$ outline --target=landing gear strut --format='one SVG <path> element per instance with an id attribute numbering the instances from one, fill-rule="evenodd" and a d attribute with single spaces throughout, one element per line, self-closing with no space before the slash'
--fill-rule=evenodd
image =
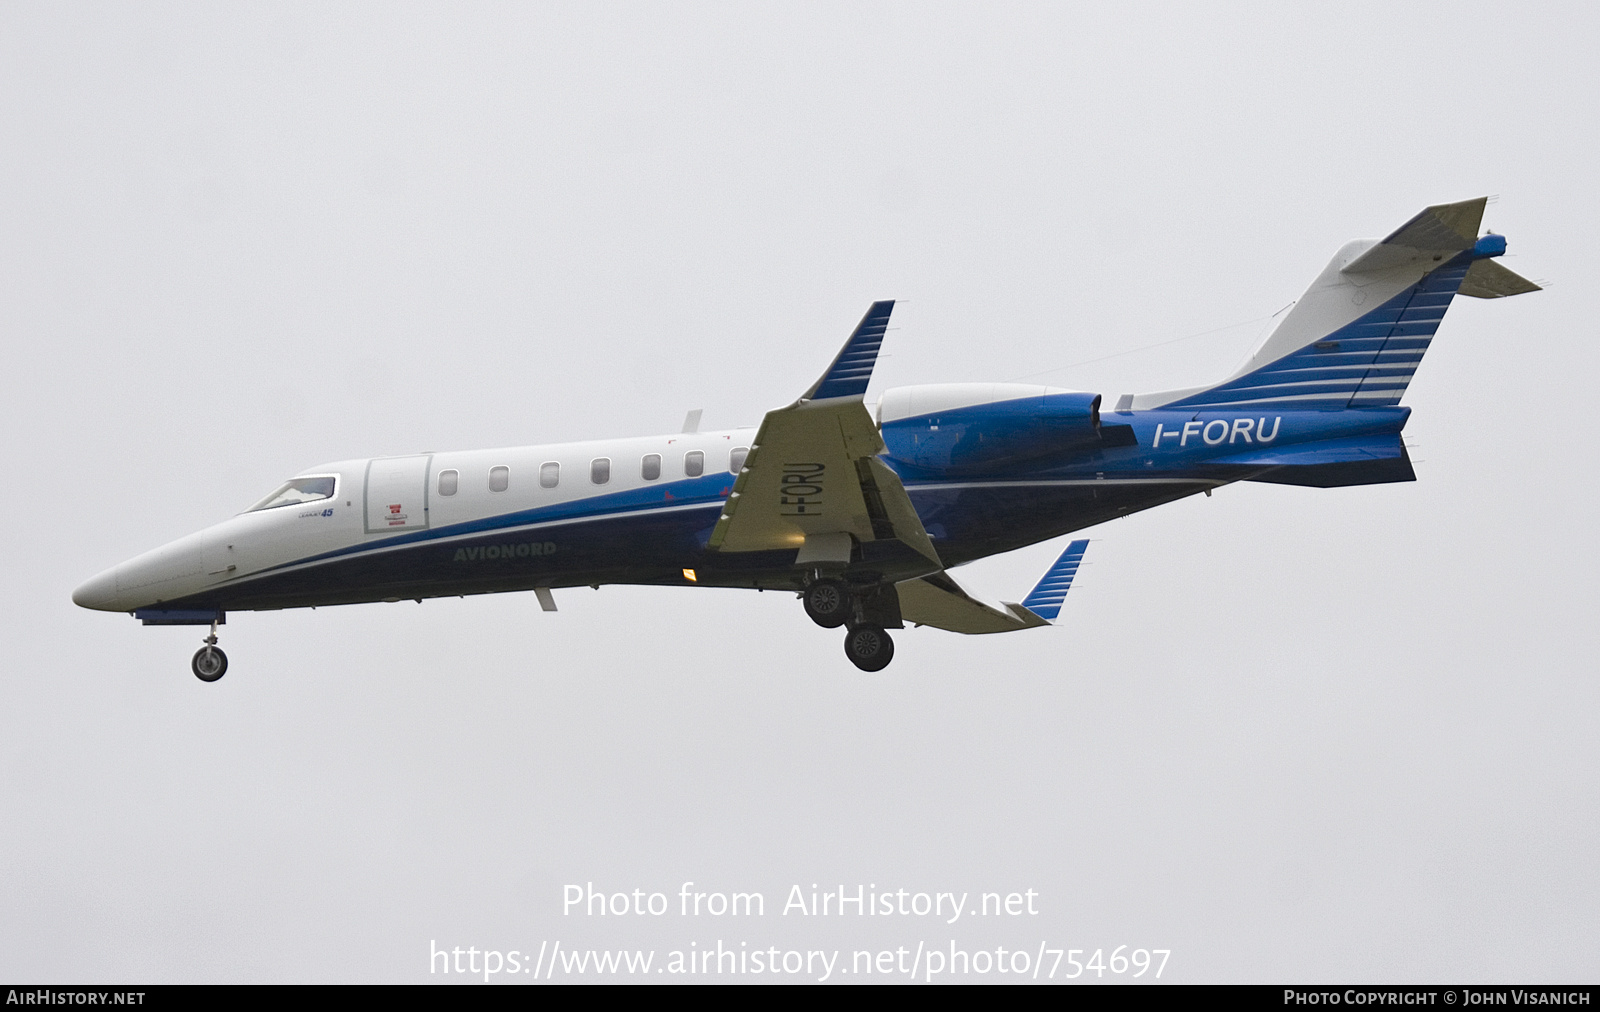
<path id="1" fill-rule="evenodd" d="M 851 626 L 845 640 L 845 652 L 853 664 L 863 671 L 876 672 L 886 667 L 893 658 L 894 648 L 892 639 L 881 626 L 869 624 Z"/>
<path id="2" fill-rule="evenodd" d="M 218 639 L 216 632 L 217 623 L 213 620 L 210 633 L 203 641 L 206 645 L 194 654 L 191 663 L 191 668 L 194 675 L 203 682 L 215 682 L 224 676 L 229 662 L 224 652 L 216 646 Z"/>

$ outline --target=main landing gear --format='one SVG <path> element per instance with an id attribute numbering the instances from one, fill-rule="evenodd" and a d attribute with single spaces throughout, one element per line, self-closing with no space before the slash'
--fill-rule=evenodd
<path id="1" fill-rule="evenodd" d="M 210 633 L 203 641 L 206 645 L 194 654 L 191 663 L 191 668 L 194 675 L 203 682 L 216 682 L 227 672 L 228 661 L 224 652 L 216 646 L 218 639 L 216 632 L 217 623 L 213 620 Z"/>
<path id="2" fill-rule="evenodd" d="M 901 628 L 898 597 L 893 585 L 873 584 L 852 587 L 843 580 L 819 577 L 807 585 L 801 595 L 806 614 L 817 624 L 825 628 L 846 627 L 845 654 L 862 671 L 875 672 L 884 669 L 893 658 L 894 646 L 886 628 Z"/>
<path id="3" fill-rule="evenodd" d="M 882 627 L 870 624 L 853 625 L 847 633 L 845 641 L 845 652 L 853 664 L 863 671 L 872 672 L 880 671 L 890 663 L 894 654 L 893 640 Z"/>
<path id="4" fill-rule="evenodd" d="M 810 584 L 803 593 L 803 605 L 808 616 L 818 625 L 824 628 L 836 628 L 847 623 L 853 615 L 854 608 L 849 590 L 842 581 L 831 579 L 820 579 Z"/>

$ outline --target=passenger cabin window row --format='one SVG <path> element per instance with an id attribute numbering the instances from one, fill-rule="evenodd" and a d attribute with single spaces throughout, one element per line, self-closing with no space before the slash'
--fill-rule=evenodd
<path id="1" fill-rule="evenodd" d="M 440 470 L 438 477 L 438 495 L 447 497 L 457 495 L 460 485 L 460 472 L 456 469 Z M 597 485 L 609 484 L 611 474 L 611 458 L 598 456 L 591 461 L 590 470 L 591 483 Z M 641 478 L 646 481 L 657 481 L 662 475 L 662 455 L 654 453 L 643 455 L 641 462 Z M 684 454 L 684 473 L 686 477 L 701 477 L 705 472 L 705 455 L 703 451 L 695 450 Z M 552 489 L 558 487 L 560 476 L 560 463 L 544 462 L 539 469 L 539 484 L 541 488 Z M 490 468 L 488 485 L 490 492 L 506 492 L 509 487 L 509 467 L 503 465 Z M 737 475 L 747 461 L 749 447 L 738 447 L 731 450 L 728 471 Z"/>
<path id="2" fill-rule="evenodd" d="M 460 472 L 456 469 L 444 469 L 438 473 L 438 495 L 445 497 L 453 496 L 458 493 L 460 486 Z M 509 466 L 502 466 L 490 468 L 488 485 L 491 492 L 505 492 L 509 487 Z"/>

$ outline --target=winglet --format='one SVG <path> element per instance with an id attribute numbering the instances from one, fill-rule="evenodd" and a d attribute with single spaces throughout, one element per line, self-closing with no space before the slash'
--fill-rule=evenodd
<path id="1" fill-rule="evenodd" d="M 1072 541 L 1063 553 L 1024 600 L 1021 605 L 1041 618 L 1051 621 L 1056 619 L 1089 543 L 1087 539 Z"/>
<path id="2" fill-rule="evenodd" d="M 850 397 L 859 399 L 863 397 L 876 361 L 895 302 L 888 300 L 873 303 L 826 372 L 800 400 L 805 401 Z"/>

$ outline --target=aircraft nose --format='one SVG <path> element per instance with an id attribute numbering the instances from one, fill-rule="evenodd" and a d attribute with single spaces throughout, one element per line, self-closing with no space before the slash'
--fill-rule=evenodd
<path id="1" fill-rule="evenodd" d="M 87 609 L 114 611 L 121 610 L 117 605 L 118 594 L 117 581 L 117 571 L 115 567 L 94 577 L 77 588 L 72 595 L 74 603 Z"/>

